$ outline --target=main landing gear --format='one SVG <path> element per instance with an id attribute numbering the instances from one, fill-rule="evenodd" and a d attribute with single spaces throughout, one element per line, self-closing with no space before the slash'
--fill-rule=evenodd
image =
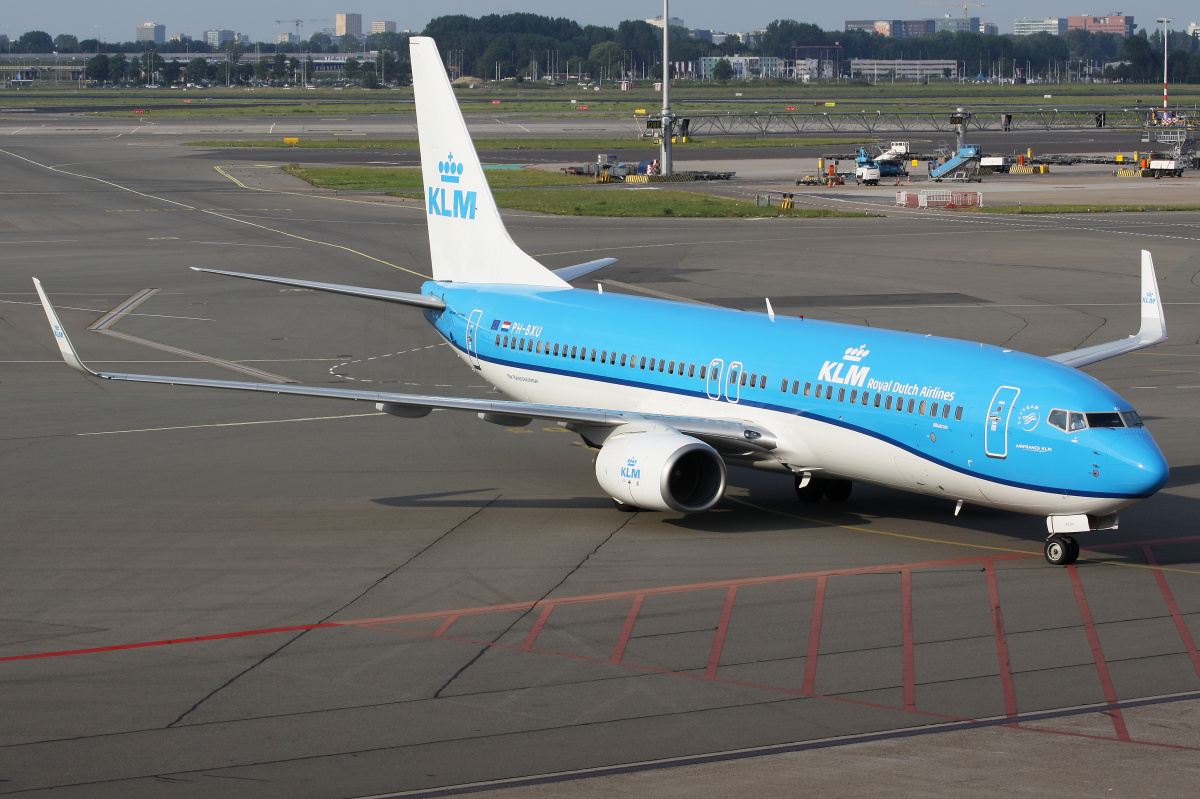
<path id="1" fill-rule="evenodd" d="M 823 478 L 815 478 L 802 474 L 795 477 L 795 488 L 798 499 L 804 502 L 819 502 L 823 497 L 835 502 L 843 502 L 848 499 L 852 491 L 853 485 L 852 481 L 839 479 Z"/>
<path id="2" fill-rule="evenodd" d="M 1047 562 L 1053 565 L 1070 565 L 1076 561 L 1080 553 L 1080 546 L 1072 536 L 1058 534 L 1053 534 L 1046 541 L 1044 547 L 1044 555 Z"/>

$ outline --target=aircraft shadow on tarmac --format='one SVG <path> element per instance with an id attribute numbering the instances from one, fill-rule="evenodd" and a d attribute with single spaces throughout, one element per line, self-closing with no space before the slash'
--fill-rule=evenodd
<path id="1" fill-rule="evenodd" d="M 612 507 L 611 501 L 603 497 L 582 497 L 532 498 L 493 496 L 463 496 L 467 494 L 492 494 L 498 490 L 494 487 L 445 492 L 415 494 L 373 499 L 374 503 L 390 507 L 427 508 L 479 508 L 488 507 L 498 509 L 600 509 Z"/>

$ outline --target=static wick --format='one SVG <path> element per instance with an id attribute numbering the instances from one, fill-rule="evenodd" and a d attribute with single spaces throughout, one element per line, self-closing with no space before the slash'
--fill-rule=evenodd
<path id="1" fill-rule="evenodd" d="M 767 310 L 768 317 L 773 323 L 775 320 L 775 315 L 769 298 L 765 298 Z"/>
<path id="2" fill-rule="evenodd" d="M 961 499 L 957 501 L 956 506 L 954 511 L 954 515 L 956 518 L 959 514 L 965 502 Z"/>
<path id="3" fill-rule="evenodd" d="M 598 292 L 599 294 L 603 294 L 603 288 L 602 284 L 598 282 L 597 285 Z"/>

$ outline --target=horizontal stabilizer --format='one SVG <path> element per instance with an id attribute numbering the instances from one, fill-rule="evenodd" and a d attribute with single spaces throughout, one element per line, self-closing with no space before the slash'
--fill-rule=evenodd
<path id="1" fill-rule="evenodd" d="M 617 262 L 618 258 L 603 258 L 576 265 L 561 268 L 553 270 L 554 274 L 563 280 L 568 282 L 586 275 Z"/>
<path id="2" fill-rule="evenodd" d="M 439 310 L 446 308 L 444 301 L 433 296 L 325 283 L 258 275 L 195 267 L 190 268 L 195 271 L 291 286 L 313 290 L 367 298 Z"/>
<path id="3" fill-rule="evenodd" d="M 1162 300 L 1150 251 L 1143 250 L 1141 262 L 1141 284 L 1139 297 L 1141 309 L 1141 325 L 1138 333 L 1123 339 L 1050 356 L 1049 359 L 1076 368 L 1164 342 L 1168 339 Z"/>

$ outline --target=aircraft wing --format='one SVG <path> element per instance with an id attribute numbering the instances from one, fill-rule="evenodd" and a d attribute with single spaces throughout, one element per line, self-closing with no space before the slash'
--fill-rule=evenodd
<path id="1" fill-rule="evenodd" d="M 362 297 L 439 310 L 446 308 L 444 301 L 433 296 L 318 282 L 234 272 L 198 267 L 190 267 L 194 271 L 209 273 L 258 281 L 293 286 L 313 290 Z"/>
<path id="2" fill-rule="evenodd" d="M 307 386 L 186 378 L 167 376 L 98 372 L 87 366 L 79 357 L 38 280 L 33 278 L 34 284 L 62 355 L 68 365 L 90 376 L 112 380 L 258 392 L 374 403 L 379 410 L 401 417 L 421 417 L 436 409 L 475 412 L 486 420 L 514 426 L 525 425 L 533 418 L 557 421 L 584 427 L 616 427 L 633 422 L 652 422 L 662 424 L 699 439 L 726 453 L 770 451 L 777 446 L 776 436 L 760 426 L 743 421 L 664 415 L 507 401 L 500 401 Z"/>
<path id="3" fill-rule="evenodd" d="M 1161 297 L 1150 252 L 1143 250 L 1141 266 L 1141 325 L 1138 333 L 1123 339 L 1050 356 L 1049 359 L 1076 368 L 1167 341 L 1167 332 Z"/>

